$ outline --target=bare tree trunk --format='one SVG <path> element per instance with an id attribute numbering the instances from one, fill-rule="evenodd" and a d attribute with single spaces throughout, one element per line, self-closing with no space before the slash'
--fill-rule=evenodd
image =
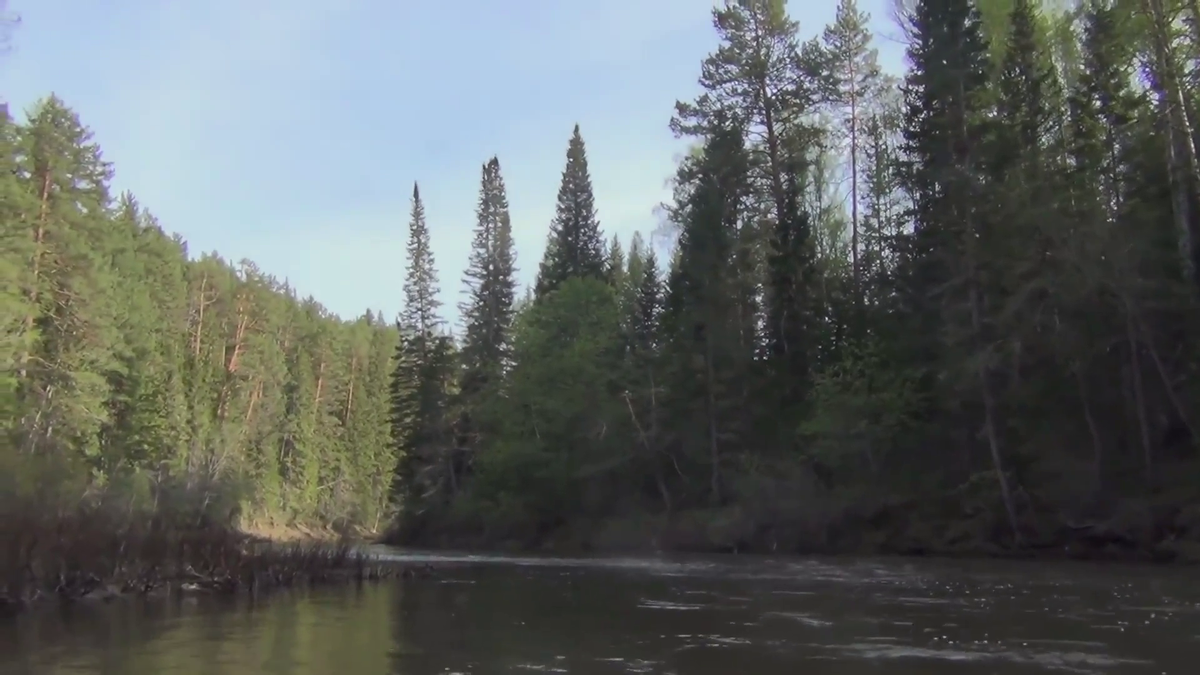
<path id="1" fill-rule="evenodd" d="M 1004 469 L 995 419 L 997 414 L 987 366 L 981 358 L 978 373 L 984 406 L 984 430 L 989 446 L 990 453 L 1001 491 L 1001 495 L 1014 536 L 1014 542 L 1020 547 L 1023 543 L 1023 538 L 1020 531 L 1014 502 L 1006 473 Z M 982 327 L 979 292 L 972 280 L 971 301 L 972 324 L 977 337 L 980 335 Z"/>
<path id="2" fill-rule="evenodd" d="M 851 236 L 852 272 L 854 288 L 854 300 L 857 313 L 861 314 L 862 303 L 860 263 L 859 258 L 859 228 L 858 167 L 858 128 L 859 124 L 858 107 L 857 74 L 854 70 L 854 60 L 851 58 L 850 87 L 850 121 L 849 125 L 850 139 L 850 165 Z"/>

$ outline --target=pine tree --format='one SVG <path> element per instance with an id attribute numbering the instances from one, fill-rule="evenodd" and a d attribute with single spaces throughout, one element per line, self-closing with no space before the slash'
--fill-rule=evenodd
<path id="1" fill-rule="evenodd" d="M 816 41 L 801 46 L 798 38 L 799 24 L 788 15 L 787 0 L 726 0 L 712 12 L 720 43 L 718 49 L 704 60 L 699 83 L 704 92 L 693 102 L 677 102 L 671 125 L 676 135 L 706 138 L 719 131 L 730 121 L 736 121 L 747 138 L 762 142 L 747 143 L 756 192 L 769 203 L 775 220 L 783 220 L 786 206 L 785 172 L 790 161 L 808 152 L 823 133 L 810 120 L 818 105 L 824 102 L 834 80 Z M 755 247 L 762 250 L 769 238 L 769 229 L 755 237 Z"/>
<path id="2" fill-rule="evenodd" d="M 575 277 L 604 279 L 605 274 L 604 249 L 603 240 L 596 214 L 595 202 L 584 142 L 576 124 L 567 152 L 567 160 L 559 190 L 555 217 L 551 224 L 549 238 L 536 283 L 535 295 L 540 298 L 553 291 L 566 279 Z"/>
<path id="3" fill-rule="evenodd" d="M 19 177 L 18 146 L 21 130 L 5 112 L 0 109 L 0 251 L 4 252 L 0 257 L 0 422 L 5 422 L 5 435 L 16 429 L 17 408 L 16 403 L 18 369 L 26 355 L 32 350 L 35 334 L 26 328 L 26 318 L 36 315 L 36 309 L 29 295 L 31 286 L 29 261 L 34 257 L 34 242 L 22 215 L 34 212 L 35 196 L 26 189 Z M 8 439 L 15 447 L 16 439 Z"/>
<path id="4" fill-rule="evenodd" d="M 871 47 L 870 16 L 859 10 L 856 0 L 840 0 L 834 23 L 825 30 L 823 37 L 826 50 L 836 79 L 833 99 L 841 113 L 840 127 L 848 145 L 846 154 L 849 161 L 849 201 L 851 212 L 851 250 L 855 297 L 856 301 L 861 300 L 860 229 L 860 200 L 862 145 L 864 118 L 873 98 L 878 95 L 882 80 L 877 51 Z"/>
<path id="5" fill-rule="evenodd" d="M 113 171 L 92 139 L 92 133 L 61 100 L 53 96 L 37 103 L 24 130 L 26 192 L 37 203 L 37 211 L 26 222 L 34 247 L 27 279 L 27 296 L 31 312 L 24 317 L 23 333 L 36 336 L 36 343 L 20 360 L 18 375 L 23 418 L 21 424 L 29 449 L 51 442 L 81 453 L 97 466 L 102 463 L 98 432 L 106 421 L 105 404 L 109 396 L 108 375 L 119 366 L 112 353 L 117 342 L 112 315 L 113 278 L 109 261 L 104 258 L 110 232 L 103 225 L 110 199 L 107 185 Z"/>

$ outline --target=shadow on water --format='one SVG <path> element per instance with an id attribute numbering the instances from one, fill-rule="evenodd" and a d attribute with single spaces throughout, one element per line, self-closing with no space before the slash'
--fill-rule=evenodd
<path id="1" fill-rule="evenodd" d="M 40 611 L 0 623 L 0 673 L 172 673 L 204 675 L 294 674 L 571 673 L 675 673 L 683 675 L 818 673 L 843 674 L 1192 673 L 1200 650 L 1200 587 L 1191 571 L 1105 566 L 988 562 L 826 561 L 731 557 L 569 559 L 428 554 L 379 549 L 380 555 L 435 567 L 434 577 L 383 584 L 280 594 L 266 600 L 202 598 L 118 602 Z"/>

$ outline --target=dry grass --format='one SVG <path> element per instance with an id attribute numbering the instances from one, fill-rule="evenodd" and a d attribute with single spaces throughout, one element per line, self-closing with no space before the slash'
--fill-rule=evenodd
<path id="1" fill-rule="evenodd" d="M 138 516 L 122 515 L 102 506 L 79 506 L 67 512 L 51 513 L 35 504 L 9 505 L 0 514 L 0 608 L 16 610 L 42 599 L 74 600 L 166 591 L 183 592 L 235 592 L 331 582 L 373 580 L 401 574 L 405 571 L 361 553 L 348 542 L 275 543 L 251 536 L 227 525 L 188 519 L 185 524 L 156 515 Z"/>

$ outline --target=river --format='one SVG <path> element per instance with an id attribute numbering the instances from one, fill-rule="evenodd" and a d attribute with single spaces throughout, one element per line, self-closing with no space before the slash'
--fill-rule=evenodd
<path id="1" fill-rule="evenodd" d="M 531 558 L 405 553 L 380 549 L 380 554 L 433 567 L 433 576 L 385 583 L 276 594 L 263 599 L 203 597 L 125 600 L 40 609 L 0 622 L 0 673 L 48 675 L 86 673 L 121 675 L 388 675 L 523 673 L 729 675 L 894 675 L 1078 673 L 1179 675 L 1200 672 L 1200 570 L 1026 562 L 760 558 L 751 556 L 593 559 Z"/>

